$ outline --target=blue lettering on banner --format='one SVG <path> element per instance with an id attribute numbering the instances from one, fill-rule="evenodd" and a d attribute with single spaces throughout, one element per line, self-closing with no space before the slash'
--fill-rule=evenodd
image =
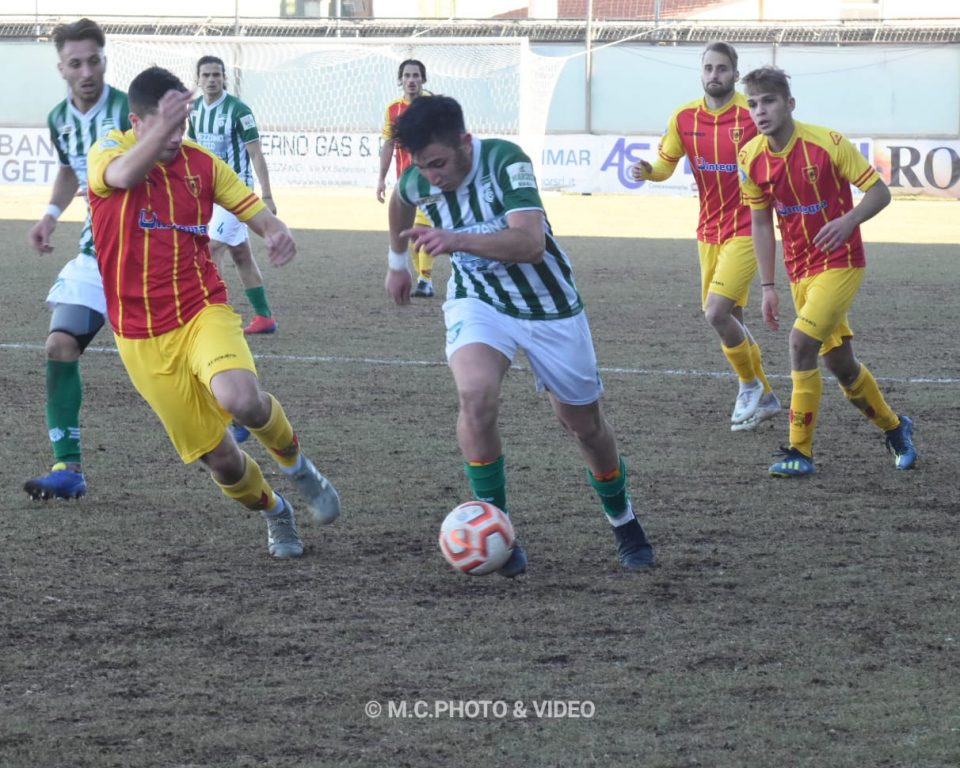
<path id="1" fill-rule="evenodd" d="M 643 150 L 650 151 L 650 144 L 645 142 L 627 144 L 626 139 L 621 137 L 616 142 L 600 169 L 601 173 L 612 167 L 616 167 L 620 184 L 628 189 L 637 189 L 643 185 L 645 181 L 634 181 L 628 174 L 628 168 L 643 158 L 639 152 Z"/>
<path id="2" fill-rule="evenodd" d="M 542 164 L 545 166 L 551 165 L 556 166 L 585 166 L 589 167 L 591 158 L 590 150 L 586 149 L 577 150 L 573 149 L 557 148 L 559 149 L 544 149 L 542 155 Z"/>

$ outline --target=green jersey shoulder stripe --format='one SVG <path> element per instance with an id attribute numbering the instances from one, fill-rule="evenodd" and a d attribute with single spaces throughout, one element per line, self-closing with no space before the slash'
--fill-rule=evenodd
<path id="1" fill-rule="evenodd" d="M 70 165 L 78 180 L 80 192 L 86 197 L 87 183 L 87 154 L 92 145 L 115 129 L 125 131 L 130 129 L 128 100 L 126 94 L 110 86 L 105 86 L 100 98 L 94 106 L 85 113 L 81 113 L 71 102 L 69 97 L 55 106 L 48 115 L 48 125 L 53 145 L 56 150 L 61 165 Z M 94 253 L 89 207 L 80 240 L 78 253 L 94 257 Z"/>
<path id="2" fill-rule="evenodd" d="M 225 161 L 249 187 L 253 188 L 253 170 L 246 144 L 259 139 L 259 134 L 253 113 L 246 104 L 232 95 L 226 92 L 213 104 L 205 104 L 203 97 L 198 97 L 193 104 L 188 125 L 188 133 L 189 137 Z"/>
<path id="3" fill-rule="evenodd" d="M 530 160 L 516 144 L 500 139 L 473 139 L 473 164 L 457 191 L 445 192 L 431 185 L 415 166 L 408 168 L 399 180 L 397 190 L 402 200 L 423 210 L 434 226 L 454 231 L 482 233 L 493 233 L 507 229 L 507 213 L 527 210 L 544 211 Z M 570 261 L 554 238 L 548 221 L 544 215 L 545 249 L 543 260 L 537 264 L 504 263 L 462 251 L 451 254 L 451 275 L 448 287 L 448 299 L 477 298 L 511 316 L 524 319 L 545 320 L 569 317 L 582 311 L 583 303 L 577 290 Z"/>

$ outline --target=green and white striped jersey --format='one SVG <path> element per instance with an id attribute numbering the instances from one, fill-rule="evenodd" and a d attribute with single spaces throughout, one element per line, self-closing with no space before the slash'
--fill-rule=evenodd
<path id="1" fill-rule="evenodd" d="M 259 134 L 253 114 L 249 107 L 231 94 L 225 92 L 217 101 L 209 105 L 205 104 L 202 96 L 197 98 L 190 113 L 188 128 L 189 137 L 225 161 L 238 175 L 247 186 L 253 188 L 253 171 L 246 144 L 259 138 Z"/>
<path id="2" fill-rule="evenodd" d="M 510 212 L 543 209 L 530 159 L 516 144 L 503 140 L 473 138 L 473 165 L 456 192 L 445 192 L 431 185 L 415 166 L 408 168 L 398 182 L 398 193 L 404 201 L 423 210 L 435 226 L 454 231 L 493 233 L 507 228 L 506 216 Z M 498 262 L 465 252 L 450 253 L 452 267 L 447 299 L 477 298 L 508 315 L 522 319 L 547 320 L 571 317 L 582 311 L 583 303 L 577 290 L 570 260 L 554 239 L 550 225 L 544 215 L 546 246 L 543 260 L 539 264 Z"/>
<path id="3" fill-rule="evenodd" d="M 98 103 L 85 114 L 78 111 L 71 102 L 69 96 L 53 108 L 47 118 L 52 142 L 58 155 L 60 164 L 71 166 L 77 178 L 81 192 L 86 198 L 87 184 L 87 153 L 95 143 L 113 129 L 125 131 L 130 129 L 128 100 L 126 94 L 110 86 L 105 86 Z M 89 207 L 87 205 L 87 215 L 81 235 L 78 253 L 95 257 Z"/>

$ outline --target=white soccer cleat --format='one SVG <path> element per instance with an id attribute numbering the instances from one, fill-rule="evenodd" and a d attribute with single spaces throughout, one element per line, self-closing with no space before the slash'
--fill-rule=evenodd
<path id="1" fill-rule="evenodd" d="M 334 486 L 321 474 L 307 456 L 302 456 L 303 463 L 302 468 L 291 476 L 299 492 L 306 500 L 314 521 L 324 525 L 334 522 L 339 516 L 341 509 L 340 498 Z"/>
<path id="2" fill-rule="evenodd" d="M 763 389 L 762 385 L 758 384 L 754 387 L 741 390 L 736 399 L 734 408 L 730 419 L 732 423 L 737 424 L 741 423 L 752 417 L 758 409 L 760 401 L 763 395 Z"/>
<path id="3" fill-rule="evenodd" d="M 735 423 L 731 425 L 731 431 L 740 431 L 753 430 L 761 423 L 772 418 L 782 410 L 781 405 L 778 399 L 773 392 L 771 392 L 761 397 L 759 404 L 753 416 L 739 423 Z"/>

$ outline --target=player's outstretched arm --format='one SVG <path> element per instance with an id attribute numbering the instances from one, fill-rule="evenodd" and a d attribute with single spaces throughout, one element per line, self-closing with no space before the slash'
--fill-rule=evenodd
<path id="1" fill-rule="evenodd" d="M 68 165 L 61 165 L 54 181 L 50 202 L 46 211 L 40 220 L 36 222 L 29 232 L 28 237 L 32 247 L 40 254 L 53 252 L 53 246 L 50 245 L 50 238 L 55 228 L 60 213 L 67 208 L 79 189 L 79 183 L 72 167 Z"/>

